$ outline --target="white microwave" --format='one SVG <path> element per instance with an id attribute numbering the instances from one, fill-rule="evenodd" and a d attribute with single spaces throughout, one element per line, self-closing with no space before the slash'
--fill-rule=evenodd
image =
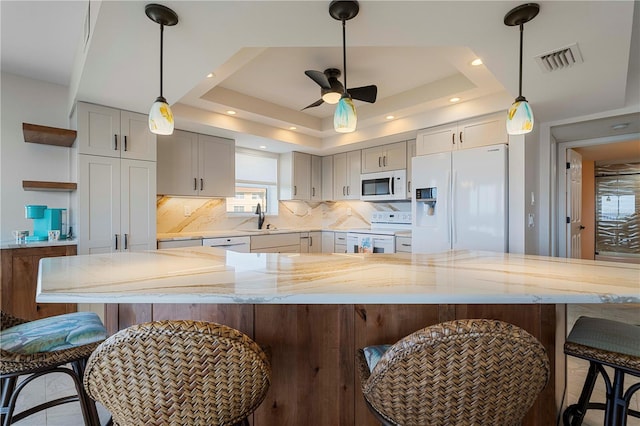
<path id="1" fill-rule="evenodd" d="M 406 170 L 402 169 L 390 171 L 361 174 L 361 200 L 367 201 L 407 200 L 406 177 Z"/>

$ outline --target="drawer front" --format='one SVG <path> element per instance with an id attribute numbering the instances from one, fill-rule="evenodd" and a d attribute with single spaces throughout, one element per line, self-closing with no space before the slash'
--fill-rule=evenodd
<path id="1" fill-rule="evenodd" d="M 273 247 L 290 246 L 295 245 L 299 246 L 300 242 L 300 233 L 288 233 L 286 234 L 277 234 L 265 235 L 251 236 L 251 250 Z"/>
<path id="2" fill-rule="evenodd" d="M 242 237 L 231 237 L 211 238 L 207 238 L 202 240 L 202 245 L 207 246 L 224 246 L 242 244 L 250 244 L 250 237 Z"/>
<path id="3" fill-rule="evenodd" d="M 396 252 L 404 252 L 411 253 L 412 251 L 412 238 L 410 237 L 396 237 Z"/>

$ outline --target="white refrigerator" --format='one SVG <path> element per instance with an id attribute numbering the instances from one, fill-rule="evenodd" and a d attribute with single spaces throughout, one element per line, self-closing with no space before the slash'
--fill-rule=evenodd
<path id="1" fill-rule="evenodd" d="M 486 250 L 501 252 L 508 252 L 508 164 L 507 145 L 501 144 L 470 149 L 415 157 L 412 160 L 412 181 L 413 185 L 412 212 L 412 253 L 434 253 L 452 249 Z"/>

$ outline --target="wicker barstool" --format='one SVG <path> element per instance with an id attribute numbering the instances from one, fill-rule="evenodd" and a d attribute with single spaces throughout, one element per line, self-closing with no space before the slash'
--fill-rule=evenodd
<path id="1" fill-rule="evenodd" d="M 101 403 L 111 412 L 114 423 L 121 426 L 130 425 L 248 425 L 247 418 L 263 400 L 270 385 L 271 369 L 267 354 L 257 344 L 244 334 L 227 326 L 208 322 L 166 320 L 132 326 L 113 335 L 98 347 L 87 363 L 84 385 L 90 397 Z"/>
<path id="2" fill-rule="evenodd" d="M 543 345 L 527 332 L 514 325 L 494 320 L 471 319 L 446 322 L 425 328 L 409 335 L 387 348 L 372 347 L 358 350 L 357 357 L 365 402 L 376 418 L 384 425 L 519 425 L 547 382 L 550 374 L 549 361 Z M 368 356 L 369 352 L 382 352 L 378 361 Z"/>
<path id="3" fill-rule="evenodd" d="M 617 321 L 583 316 L 578 318 L 565 342 L 564 349 L 565 354 L 589 361 L 589 368 L 581 394 L 577 403 L 569 406 L 563 414 L 563 422 L 565 426 L 577 426 L 581 425 L 588 409 L 604 410 L 604 424 L 608 426 L 625 426 L 629 415 L 640 419 L 640 412 L 629 408 L 630 400 L 634 393 L 640 390 L 640 383 L 630 385 L 625 392 L 624 385 L 624 375 L 629 374 L 640 378 L 640 326 L 624 323 Z M 589 402 L 599 374 L 603 378 L 606 389 L 606 403 Z M 612 367 L 614 371 L 614 378 L 612 382 L 604 366 Z"/>
<path id="4" fill-rule="evenodd" d="M 33 321 L 21 319 L 0 311 L 2 336 L 0 336 L 0 374 L 2 385 L 2 423 L 6 426 L 43 410 L 62 404 L 79 401 L 85 425 L 98 425 L 99 419 L 95 404 L 85 393 L 82 382 L 86 361 L 92 352 L 106 337 L 106 331 L 98 316 L 92 313 L 76 313 L 60 315 Z M 18 397 L 21 391 L 36 378 L 51 373 L 64 373 L 71 377 L 76 388 L 77 394 L 52 400 L 14 414 Z"/>

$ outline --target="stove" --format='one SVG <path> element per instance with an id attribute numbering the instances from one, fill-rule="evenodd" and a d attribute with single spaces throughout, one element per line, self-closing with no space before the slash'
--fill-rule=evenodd
<path id="1" fill-rule="evenodd" d="M 411 212 L 374 212 L 371 217 L 371 227 L 362 229 L 352 229 L 347 232 L 347 253 L 395 253 L 395 235 L 399 232 L 405 232 L 411 230 Z"/>

